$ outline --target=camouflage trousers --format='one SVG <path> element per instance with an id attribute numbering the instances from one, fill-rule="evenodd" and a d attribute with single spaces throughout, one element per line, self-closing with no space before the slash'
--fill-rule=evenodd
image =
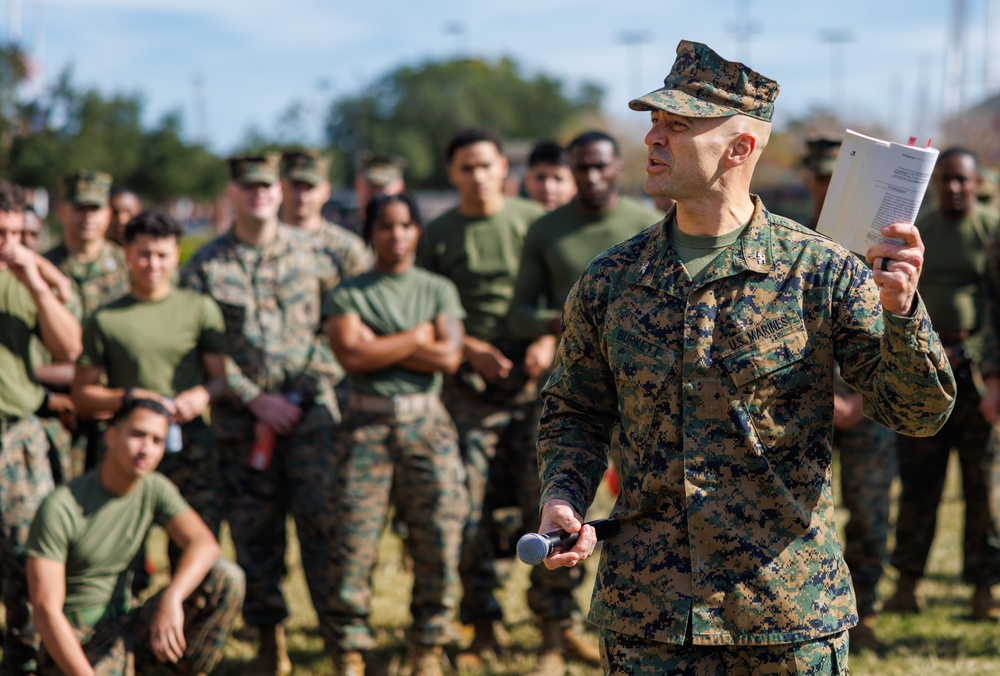
<path id="1" fill-rule="evenodd" d="M 182 426 L 182 451 L 174 453 L 165 453 L 157 471 L 168 477 L 178 488 L 181 494 L 217 537 L 221 523 L 222 483 L 215 433 L 201 418 L 197 418 Z M 176 567 L 181 551 L 171 540 L 168 550 L 171 566 Z"/>
<path id="2" fill-rule="evenodd" d="M 54 482 L 57 485 L 61 485 L 75 478 L 72 462 L 72 435 L 63 425 L 59 418 L 55 416 L 40 418 L 44 430 L 49 443 L 49 459 Z"/>
<path id="3" fill-rule="evenodd" d="M 887 553 L 890 503 L 890 488 L 896 473 L 896 433 L 866 417 L 852 429 L 835 431 L 834 444 L 840 456 L 840 479 L 843 504 L 850 514 L 845 530 L 845 560 L 851 573 L 859 615 L 863 617 L 873 614 L 876 601 L 876 587 L 882 574 Z"/>
<path id="4" fill-rule="evenodd" d="M 31 673 L 35 671 L 40 640 L 31 620 L 24 548 L 32 520 L 42 500 L 54 487 L 49 457 L 49 442 L 38 417 L 31 416 L 20 420 L 0 419 L 0 515 L 2 522 L 3 603 L 6 609 L 6 630 L 3 643 L 3 657 L 0 663 L 0 674 Z"/>
<path id="5" fill-rule="evenodd" d="M 488 389 L 484 392 L 476 392 L 454 378 L 445 378 L 444 401 L 458 428 L 463 461 L 465 465 L 471 510 L 464 531 L 460 567 L 463 589 L 460 616 L 463 623 L 502 620 L 502 611 L 493 593 L 500 585 L 494 562 L 500 555 L 498 527 L 493 517 L 497 508 L 512 505 L 520 509 L 523 532 L 537 531 L 539 524 L 540 483 L 537 464 L 538 388 L 533 380 L 521 391 L 509 394 Z M 532 571 L 528 600 L 530 609 L 540 618 L 560 620 L 576 616 L 579 610 L 573 594 L 581 579 L 582 571 L 578 568 L 567 568 L 551 571 L 544 566 L 536 566 Z"/>
<path id="6" fill-rule="evenodd" d="M 121 615 L 101 620 L 93 626 L 71 623 L 96 676 L 131 676 L 156 672 L 161 668 L 170 673 L 195 675 L 210 672 L 221 660 L 234 622 L 243 603 L 245 588 L 243 572 L 232 562 L 220 560 L 211 568 L 203 581 L 183 604 L 186 648 L 180 661 L 168 667 L 158 661 L 150 646 L 149 629 L 158 607 L 162 592 L 156 594 L 141 606 Z M 42 649 L 39 674 L 62 674 L 49 655 Z"/>
<path id="7" fill-rule="evenodd" d="M 848 675 L 848 632 L 803 642 L 771 645 L 731 645 L 711 646 L 686 644 L 682 645 L 654 642 L 641 637 L 601 630 L 600 648 L 604 674 L 636 676 L 642 675 L 683 674 L 687 676 L 735 676 L 784 675 L 823 676 Z"/>
<path id="8" fill-rule="evenodd" d="M 352 411 L 345 412 L 345 435 L 337 441 L 344 449 L 343 487 L 336 510 L 342 522 L 336 538 L 343 575 L 335 600 L 339 628 L 338 647 L 342 650 L 368 650 L 374 644 L 368 619 L 372 596 L 371 577 L 391 502 L 408 530 L 407 547 L 413 561 L 414 583 L 411 602 L 412 624 L 408 633 L 410 642 L 423 645 L 441 645 L 453 640 L 451 625 L 459 594 L 458 561 L 468 504 L 456 430 L 444 406 L 437 404 L 425 412 L 399 416 Z"/>
<path id="9" fill-rule="evenodd" d="M 278 438 L 270 467 L 262 471 L 249 466 L 248 461 L 253 440 L 253 417 L 248 413 L 241 415 L 215 415 L 219 437 L 220 466 L 224 484 L 220 517 L 228 521 L 239 564 L 246 574 L 247 595 L 242 614 L 247 625 L 263 627 L 279 624 L 289 615 L 280 584 L 286 573 L 286 514 L 294 518 L 306 581 L 324 640 L 330 643 L 333 625 L 331 602 L 335 592 L 334 527 L 339 517 L 330 509 L 339 467 L 334 455 L 335 415 L 328 407 L 315 405 L 306 409 L 297 427 L 290 435 Z"/>
<path id="10" fill-rule="evenodd" d="M 896 530 L 896 545 L 890 560 L 901 574 L 917 578 L 922 577 L 936 527 L 938 508 L 944 488 L 948 461 L 952 449 L 956 450 L 961 468 L 962 492 L 965 504 L 963 542 L 963 580 L 975 585 L 1000 583 L 1000 519 L 997 514 L 1000 503 L 1000 462 L 989 424 L 985 422 L 979 411 L 979 395 L 968 369 L 957 368 L 956 372 L 957 388 L 955 408 L 942 429 L 934 437 L 921 438 L 899 437 L 899 467 L 902 486 Z"/>

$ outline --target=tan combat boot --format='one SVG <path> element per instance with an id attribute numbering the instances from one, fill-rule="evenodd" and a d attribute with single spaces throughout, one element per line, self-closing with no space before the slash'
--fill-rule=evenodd
<path id="1" fill-rule="evenodd" d="M 283 625 L 275 625 L 273 626 L 260 626 L 259 631 L 259 645 L 257 654 L 250 671 L 254 676 L 290 676 L 292 669 L 290 660 L 288 655 L 285 634 Z"/>
<path id="2" fill-rule="evenodd" d="M 499 645 L 494 629 L 493 622 L 488 620 L 474 622 L 474 637 L 469 646 L 455 656 L 455 666 L 461 671 L 478 671 L 483 669 L 487 662 L 496 662 Z"/>
<path id="3" fill-rule="evenodd" d="M 991 586 L 987 585 L 980 585 L 975 588 L 971 601 L 971 610 L 973 619 L 977 621 L 988 622 L 997 622 L 1000 618 L 1000 611 L 994 598 L 993 598 Z"/>
<path id="4" fill-rule="evenodd" d="M 916 614 L 922 611 L 922 605 L 916 594 L 916 588 L 919 578 L 912 577 L 907 575 L 903 575 L 898 579 L 897 588 L 894 594 L 883 606 L 883 612 L 906 614 Z"/>
<path id="5" fill-rule="evenodd" d="M 359 651 L 334 652 L 334 673 L 338 676 L 365 676 L 366 664 L 363 654 Z"/>
<path id="6" fill-rule="evenodd" d="M 413 652 L 411 676 L 443 676 L 442 663 L 442 659 L 443 651 L 441 646 L 432 646 L 416 645 Z"/>

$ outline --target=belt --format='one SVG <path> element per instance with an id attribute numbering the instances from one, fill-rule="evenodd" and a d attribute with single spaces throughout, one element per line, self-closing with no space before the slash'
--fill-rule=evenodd
<path id="1" fill-rule="evenodd" d="M 440 405 L 440 397 L 438 393 L 432 392 L 420 393 L 387 397 L 362 394 L 351 392 L 348 398 L 348 408 L 354 411 L 395 416 L 413 415 L 427 412 Z"/>

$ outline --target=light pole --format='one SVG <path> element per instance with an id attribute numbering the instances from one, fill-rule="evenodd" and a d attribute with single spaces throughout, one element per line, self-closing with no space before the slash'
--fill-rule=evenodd
<path id="1" fill-rule="evenodd" d="M 837 103 L 838 99 L 843 102 L 841 115 L 846 117 L 846 74 L 844 46 L 854 40 L 852 34 L 847 29 L 826 29 L 820 33 L 821 40 L 831 46 L 831 99 L 830 104 L 831 112 L 837 113 Z"/>
<path id="2" fill-rule="evenodd" d="M 638 92 L 643 88 L 641 66 L 641 49 L 643 45 L 649 42 L 648 34 L 640 31 L 626 31 L 619 34 L 618 43 L 625 45 L 627 50 L 626 67 L 627 80 L 632 92 Z"/>

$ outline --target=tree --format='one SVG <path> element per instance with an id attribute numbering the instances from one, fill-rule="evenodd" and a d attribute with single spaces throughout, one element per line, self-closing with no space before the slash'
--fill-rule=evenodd
<path id="1" fill-rule="evenodd" d="M 363 151 L 399 154 L 407 159 L 407 183 L 419 187 L 443 187 L 447 185 L 443 156 L 449 138 L 460 129 L 473 126 L 489 128 L 507 140 L 532 140 L 558 137 L 580 115 L 597 112 L 604 92 L 595 84 L 585 83 L 576 95 L 567 94 L 561 81 L 542 73 L 526 79 L 512 60 L 505 58 L 495 62 L 477 59 L 465 59 L 429 63 L 416 67 L 403 66 L 380 78 L 361 96 L 341 98 L 332 104 L 327 126 L 328 140 L 343 164 L 350 165 L 347 175 L 351 174 Z"/>

